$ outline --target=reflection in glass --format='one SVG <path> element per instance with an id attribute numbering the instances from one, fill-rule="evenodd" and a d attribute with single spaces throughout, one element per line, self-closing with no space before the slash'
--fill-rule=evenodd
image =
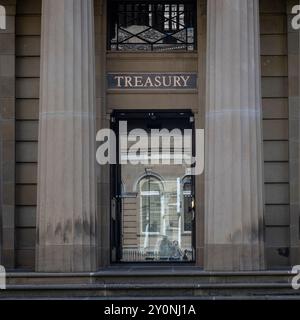
<path id="1" fill-rule="evenodd" d="M 123 230 L 122 234 L 123 250 L 123 261 L 187 261 L 192 259 L 192 241 L 191 236 L 193 220 L 192 195 L 190 178 L 184 180 L 180 177 L 172 177 L 169 175 L 166 180 L 160 180 L 151 173 L 143 177 L 138 184 L 138 192 L 127 192 L 122 195 L 123 219 Z M 125 184 L 130 185 L 129 179 Z"/>
<path id="2" fill-rule="evenodd" d="M 160 233 L 161 215 L 161 205 L 162 195 L 158 181 L 150 176 L 145 177 L 140 183 L 140 194 L 141 208 L 140 210 L 141 214 L 142 232 L 147 233 Z"/>
<path id="3" fill-rule="evenodd" d="M 174 137 L 171 142 L 170 149 L 164 147 L 162 141 L 150 152 L 144 144 L 139 156 L 143 155 L 143 159 L 147 157 L 158 160 L 157 165 L 150 161 L 146 164 L 136 164 L 128 163 L 120 165 L 120 174 L 122 182 L 121 199 L 121 262 L 182 262 L 194 260 L 192 235 L 194 219 L 193 190 L 193 177 L 187 175 L 189 166 L 184 163 L 176 164 L 176 160 L 182 153 L 182 149 L 177 144 L 179 139 L 174 132 Z M 126 153 L 132 146 L 133 142 L 127 142 L 126 150 L 121 148 L 121 160 L 126 159 Z M 187 150 L 186 157 L 190 157 L 192 150 L 192 139 L 189 135 Z M 152 140 L 147 134 L 150 130 L 145 128 L 146 139 Z M 170 157 L 173 161 L 168 164 L 164 164 Z M 149 125 L 154 130 L 157 124 Z M 136 160 L 132 154 L 130 160 Z M 121 134 L 120 139 L 126 138 Z M 151 141 L 147 146 L 151 147 Z"/>

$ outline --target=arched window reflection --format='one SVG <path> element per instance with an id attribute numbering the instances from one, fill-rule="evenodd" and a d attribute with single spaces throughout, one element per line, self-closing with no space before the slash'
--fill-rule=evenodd
<path id="1" fill-rule="evenodd" d="M 161 208 L 162 204 L 161 203 L 162 191 L 161 184 L 158 179 L 152 176 L 147 176 L 140 181 L 140 206 L 141 210 L 140 212 L 141 226 L 142 232 L 147 233 L 160 233 L 161 229 Z"/>

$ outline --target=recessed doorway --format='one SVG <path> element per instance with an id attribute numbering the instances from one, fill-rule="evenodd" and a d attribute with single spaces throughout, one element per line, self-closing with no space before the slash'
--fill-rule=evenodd
<path id="1" fill-rule="evenodd" d="M 134 263 L 182 263 L 195 261 L 194 239 L 195 219 L 195 183 L 191 171 L 192 162 L 187 160 L 193 158 L 194 142 L 194 118 L 192 113 L 188 111 L 180 112 L 165 112 L 147 111 L 139 112 L 114 112 L 112 118 L 113 128 L 117 135 L 118 164 L 112 166 L 112 203 L 111 222 L 112 258 L 113 262 Z"/>

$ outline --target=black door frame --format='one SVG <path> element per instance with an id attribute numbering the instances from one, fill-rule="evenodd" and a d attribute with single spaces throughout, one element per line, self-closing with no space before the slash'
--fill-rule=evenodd
<path id="1" fill-rule="evenodd" d="M 114 110 L 111 115 L 111 129 L 116 133 L 116 154 L 117 164 L 110 165 L 110 177 L 111 199 L 110 226 L 110 258 L 111 264 L 139 265 L 144 264 L 149 265 L 181 265 L 183 264 L 196 265 L 196 201 L 195 197 L 196 193 L 196 189 L 195 176 L 191 175 L 192 181 L 192 196 L 194 203 L 194 216 L 192 228 L 192 233 L 193 261 L 182 261 L 176 262 L 172 261 L 168 262 L 164 261 L 145 261 L 129 262 L 121 261 L 122 253 L 122 241 L 121 237 L 122 227 L 122 222 L 121 173 L 121 166 L 119 163 L 119 121 L 122 120 L 138 119 L 147 121 L 147 117 L 150 121 L 154 117 L 173 120 L 183 118 L 193 118 L 192 122 L 190 121 L 192 131 L 193 129 L 192 144 L 192 154 L 195 158 L 195 118 L 193 112 L 187 109 L 174 111 L 153 109 L 154 110 Z"/>

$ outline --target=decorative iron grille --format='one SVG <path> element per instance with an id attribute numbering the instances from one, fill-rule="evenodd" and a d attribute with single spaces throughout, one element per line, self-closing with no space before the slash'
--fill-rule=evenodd
<path id="1" fill-rule="evenodd" d="M 193 1 L 170 2 L 166 1 L 159 3 L 154 1 L 150 2 L 128 1 L 111 1 L 109 8 L 109 22 L 108 26 L 109 34 L 109 49 L 113 51 L 172 51 L 176 50 L 191 51 L 196 50 L 196 3 Z"/>

